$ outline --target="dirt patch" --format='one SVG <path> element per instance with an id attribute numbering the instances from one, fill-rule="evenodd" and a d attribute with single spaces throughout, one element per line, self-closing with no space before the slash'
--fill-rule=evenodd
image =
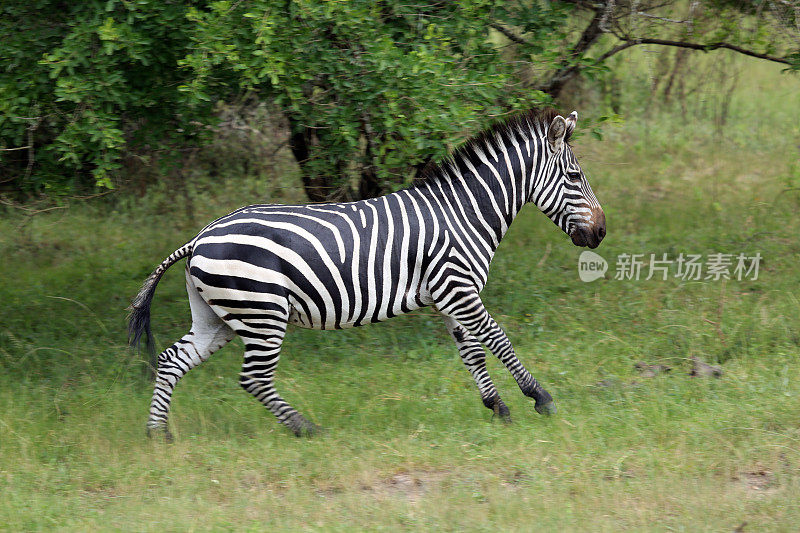
<path id="1" fill-rule="evenodd" d="M 238 484 L 240 490 L 246 492 L 284 494 L 287 490 L 286 482 L 272 480 L 265 474 L 257 472 L 246 472 L 241 475 Z M 210 479 L 211 483 L 217 484 L 214 479 Z"/>
<path id="2" fill-rule="evenodd" d="M 121 497 L 121 496 L 117 488 L 109 484 L 91 484 L 83 487 L 79 492 L 80 494 L 96 504 L 107 503 Z"/>
<path id="3" fill-rule="evenodd" d="M 745 488 L 756 493 L 768 493 L 776 491 L 777 487 L 774 478 L 774 474 L 770 471 L 758 465 L 754 468 L 740 472 L 733 477 L 733 481 L 739 483 Z"/>
<path id="4" fill-rule="evenodd" d="M 631 479 L 637 477 L 637 471 L 633 468 L 615 468 L 613 471 L 608 473 L 603 476 L 604 479 L 609 480 L 614 480 Z"/>
<path id="5" fill-rule="evenodd" d="M 372 484 L 361 485 L 362 490 L 378 497 L 402 498 L 413 504 L 419 502 L 429 490 L 440 485 L 442 481 L 448 474 L 447 472 L 435 471 L 416 470 L 401 472 Z"/>
<path id="6" fill-rule="evenodd" d="M 534 480 L 531 475 L 523 471 L 517 470 L 500 482 L 500 486 L 512 489 L 516 489 L 522 486 L 531 485 Z M 547 467 L 550 469 L 554 467 Z"/>
<path id="7" fill-rule="evenodd" d="M 315 490 L 316 495 L 321 498 L 331 498 L 335 497 L 340 494 L 344 493 L 344 488 L 340 486 L 330 486 L 332 487 L 323 488 Z"/>

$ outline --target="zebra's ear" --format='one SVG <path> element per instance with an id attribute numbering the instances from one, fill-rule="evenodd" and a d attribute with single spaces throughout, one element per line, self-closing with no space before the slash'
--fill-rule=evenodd
<path id="1" fill-rule="evenodd" d="M 569 139 L 574 131 L 576 126 L 578 116 L 576 111 L 574 111 L 565 119 L 567 128 L 566 127 L 566 132 L 564 138 Z"/>
<path id="2" fill-rule="evenodd" d="M 565 119 L 561 116 L 557 114 L 553 119 L 548 129 L 547 136 L 547 140 L 550 147 L 553 152 L 559 151 L 562 147 L 567 129 L 567 124 Z"/>

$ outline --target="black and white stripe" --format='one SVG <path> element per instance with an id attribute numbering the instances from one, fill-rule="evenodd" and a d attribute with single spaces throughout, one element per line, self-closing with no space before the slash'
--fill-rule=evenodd
<path id="1" fill-rule="evenodd" d="M 133 304 L 130 330 L 134 343 L 149 327 L 149 307 L 155 287 L 163 272 L 175 261 L 187 256 L 186 277 L 193 322 L 191 331 L 159 355 L 156 384 L 147 429 L 165 429 L 174 384 L 185 374 L 238 334 L 245 342 L 245 357 L 239 383 L 299 436 L 315 428 L 276 393 L 273 380 L 287 323 L 313 329 L 338 329 L 376 322 L 432 304 L 445 316 L 445 322 L 479 388 L 484 404 L 505 419 L 509 413 L 486 371 L 483 344 L 507 366 L 525 395 L 534 398 L 537 411 L 548 412 L 555 407 L 550 396 L 521 364 L 505 334 L 485 309 L 478 295 L 486 283 L 493 254 L 518 211 L 532 201 L 579 245 L 597 246 L 605 232 L 604 216 L 566 140 L 575 125 L 575 113 L 565 119 L 551 110 L 531 112 L 490 129 L 466 143 L 445 162 L 431 169 L 417 185 L 386 196 L 358 202 L 311 205 L 249 205 L 213 222 L 161 264 L 148 279 Z"/>

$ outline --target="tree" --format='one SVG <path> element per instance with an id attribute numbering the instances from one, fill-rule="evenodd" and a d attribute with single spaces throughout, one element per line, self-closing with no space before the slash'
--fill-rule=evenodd
<path id="1" fill-rule="evenodd" d="M 572 45 L 561 48 L 556 68 L 530 78 L 529 86 L 558 98 L 568 82 L 581 74 L 591 74 L 593 70 L 602 69 L 609 58 L 631 47 L 645 44 L 708 52 L 713 50 L 726 49 L 752 57 L 785 65 L 787 70 L 800 71 L 800 4 L 786 0 L 710 0 L 687 3 L 675 0 L 561 0 L 557 4 L 574 7 L 574 15 L 585 18 L 577 39 Z M 534 58 L 541 52 L 537 33 L 530 35 L 525 24 L 525 9 L 518 7 L 502 20 L 494 20 L 491 25 L 515 45 L 520 55 Z"/>
<path id="2" fill-rule="evenodd" d="M 291 126 L 291 149 L 301 168 L 305 190 L 312 201 L 374 197 L 406 182 L 431 159 L 443 156 L 449 145 L 490 117 L 547 100 L 545 94 L 514 85 L 510 66 L 501 59 L 499 49 L 491 42 L 488 23 L 498 2 L 475 0 L 460 2 L 436 2 L 421 6 L 404 2 L 360 0 L 334 3 L 261 1 L 212 3 L 209 10 L 193 10 L 189 16 L 197 25 L 192 52 L 183 63 L 195 72 L 195 78 L 185 90 L 199 101 L 212 101 L 236 91 L 254 91 L 262 99 L 273 99 L 283 110 Z"/>

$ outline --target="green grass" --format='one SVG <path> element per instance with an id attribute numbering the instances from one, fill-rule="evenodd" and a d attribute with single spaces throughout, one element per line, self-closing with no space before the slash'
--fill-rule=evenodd
<path id="1" fill-rule="evenodd" d="M 673 116 L 629 117 L 625 125 L 608 130 L 604 142 L 580 138 L 575 147 L 608 217 L 608 237 L 597 251 L 612 263 L 607 278 L 586 285 L 577 278 L 578 249 L 533 207 L 527 208 L 500 247 L 483 299 L 508 333 L 521 359 L 555 396 L 561 412 L 550 419 L 538 416 L 497 360 L 489 368 L 513 416 L 514 425 L 492 423 L 439 318 L 430 310 L 377 325 L 340 332 L 289 331 L 278 375 L 278 387 L 289 401 L 329 431 L 312 439 L 295 439 L 236 384 L 243 344 L 235 340 L 177 385 L 171 419 L 175 444 L 146 440 L 143 429 L 151 391 L 139 357 L 125 347 L 124 308 L 154 265 L 212 218 L 254 199 L 231 182 L 209 203 L 200 200 L 212 188 L 196 190 L 192 209 L 169 218 L 166 193 L 123 206 L 99 201 L 26 219 L 8 214 L 0 222 L 0 528 L 11 530 L 299 530 L 578 530 L 729 531 L 747 521 L 747 531 L 795 531 L 800 517 L 800 241 L 797 235 L 800 177 L 797 159 L 799 101 L 796 80 L 755 65 L 733 104 L 747 107 L 747 93 L 767 79 L 775 97 L 756 119 L 746 113 L 735 120 L 733 138 L 722 137 L 701 121 L 696 128 Z M 764 259 L 758 281 L 617 281 L 612 274 L 618 253 L 760 253 Z M 184 334 L 190 323 L 180 266 L 162 280 L 153 305 L 153 326 L 160 346 Z M 690 377 L 691 356 L 723 367 L 719 379 Z M 652 378 L 640 377 L 635 362 L 669 364 L 672 372 Z"/>

